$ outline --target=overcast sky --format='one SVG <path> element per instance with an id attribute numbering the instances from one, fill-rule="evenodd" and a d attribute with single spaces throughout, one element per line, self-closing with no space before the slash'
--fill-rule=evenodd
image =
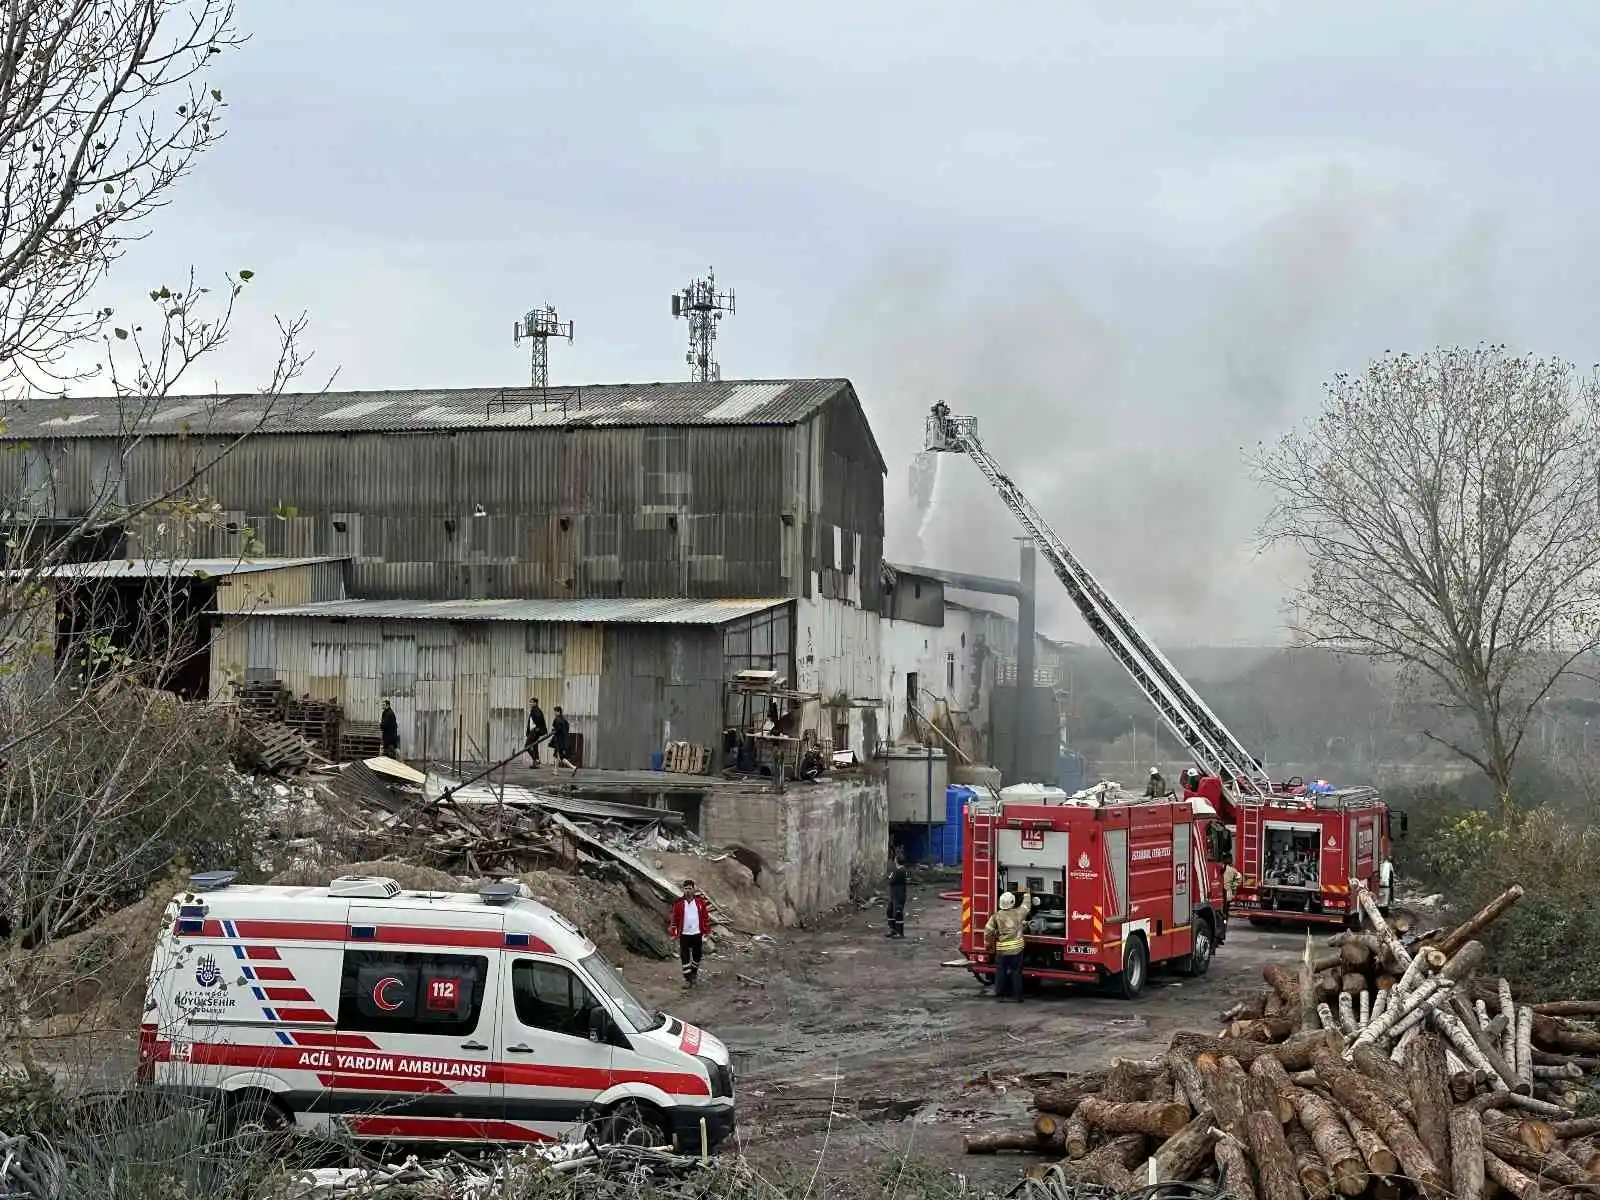
<path id="1" fill-rule="evenodd" d="M 978 416 L 995 452 L 1086 562 L 1156 637 L 1176 642 L 1276 641 L 1293 562 L 1255 553 L 1262 502 L 1239 453 L 1313 411 L 1323 381 L 1386 350 L 1487 339 L 1591 363 L 1600 299 L 1592 122 L 1600 106 L 1600 6 L 1581 3 L 1100 2 L 703 4 L 244 0 L 240 21 L 254 39 L 221 65 L 231 130 L 117 274 L 115 302 L 196 265 L 203 276 L 242 266 L 258 274 L 234 344 L 209 372 L 226 390 L 257 387 L 269 369 L 270 313 L 308 310 L 318 366 L 349 388 L 522 384 L 527 360 L 510 342 L 514 318 L 548 299 L 576 323 L 577 342 L 551 349 L 553 383 L 684 379 L 684 327 L 670 318 L 668 296 L 711 263 L 740 300 L 719 344 L 725 378 L 847 376 L 855 382 L 886 456 L 890 556 L 994 574 L 1015 571 L 1014 523 L 968 462 L 945 461 L 924 540 L 906 482 L 927 405 L 939 397 Z M 1053 586 L 1047 632 L 1087 636 Z"/>

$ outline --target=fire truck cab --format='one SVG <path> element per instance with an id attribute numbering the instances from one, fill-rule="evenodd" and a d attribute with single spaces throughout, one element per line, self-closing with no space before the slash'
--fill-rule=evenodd
<path id="1" fill-rule="evenodd" d="M 1210 805 L 1202 800 L 1144 800 L 1129 798 L 1107 783 L 1059 802 L 1001 796 L 971 800 L 967 806 L 960 947 L 975 977 L 988 984 L 996 968 L 984 931 L 1003 891 L 1028 892 L 1031 906 L 1023 965 L 1024 979 L 1105 984 L 1129 1000 L 1143 992 L 1152 966 L 1167 966 L 1193 976 L 1205 973 L 1215 948 L 1226 939 L 1226 920 L 1219 872 L 1212 864 L 1222 830 Z"/>
<path id="2" fill-rule="evenodd" d="M 1341 789 L 1305 790 L 1295 794 L 1233 797 L 1235 865 L 1242 877 L 1231 906 L 1256 924 L 1280 920 L 1343 924 L 1359 920 L 1352 883 L 1363 881 L 1385 912 L 1391 904 L 1394 884 L 1391 813 L 1373 787 L 1353 787 Z"/>

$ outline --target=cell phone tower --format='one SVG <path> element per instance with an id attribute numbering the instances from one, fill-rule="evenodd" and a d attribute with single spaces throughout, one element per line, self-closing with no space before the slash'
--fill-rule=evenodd
<path id="1" fill-rule="evenodd" d="M 547 303 L 542 309 L 532 310 L 514 325 L 514 344 L 519 345 L 525 340 L 530 343 L 531 375 L 531 387 L 542 392 L 548 392 L 548 343 L 551 338 L 565 338 L 570 343 L 573 339 L 574 326 L 572 321 L 561 322 L 554 306 Z"/>
<path id="2" fill-rule="evenodd" d="M 713 355 L 718 325 L 724 315 L 733 315 L 735 311 L 735 292 L 731 289 L 724 293 L 717 292 L 713 267 L 704 279 L 694 280 L 671 298 L 672 316 L 687 318 L 689 334 L 689 348 L 685 358 L 691 370 L 691 380 L 698 382 L 715 382 L 721 379 L 721 370 Z"/>

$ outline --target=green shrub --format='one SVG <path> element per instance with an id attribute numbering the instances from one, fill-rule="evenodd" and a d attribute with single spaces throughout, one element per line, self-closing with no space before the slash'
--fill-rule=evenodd
<path id="1" fill-rule="evenodd" d="M 1418 852 L 1423 876 L 1444 886 L 1449 900 L 1462 914 L 1473 912 L 1513 883 L 1522 884 L 1526 895 L 1485 931 L 1492 969 L 1505 976 L 1519 995 L 1531 1000 L 1600 994 L 1600 840 L 1600 829 L 1574 827 L 1553 810 L 1540 808 L 1508 823 L 1481 811 L 1469 810 L 1434 828 Z"/>

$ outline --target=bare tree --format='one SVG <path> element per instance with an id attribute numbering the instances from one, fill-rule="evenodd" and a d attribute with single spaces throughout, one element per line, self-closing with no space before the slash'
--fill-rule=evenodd
<path id="1" fill-rule="evenodd" d="M 1292 542 L 1306 555 L 1307 580 L 1291 601 L 1300 632 L 1318 644 L 1399 664 L 1403 672 L 1430 685 L 1438 702 L 1462 718 L 1463 729 L 1423 732 L 1487 774 L 1507 816 L 1515 812 L 1511 778 L 1520 746 L 1541 701 L 1595 644 L 1596 603 L 1600 600 L 1600 527 L 1595 463 L 1600 427 L 1600 389 L 1568 364 L 1485 348 L 1382 357 L 1358 377 L 1339 376 L 1330 384 L 1321 416 L 1254 457 L 1253 465 L 1276 497 L 1263 531 L 1268 542 Z"/>
<path id="2" fill-rule="evenodd" d="M 57 456 L 71 458 L 62 445 L 8 443 L 0 455 L 0 898 L 0 1042 L 27 1007 L 17 988 L 39 948 L 141 895 L 183 856 L 195 867 L 229 859 L 248 869 L 250 831 L 227 796 L 227 714 L 182 704 L 166 691 L 194 670 L 203 623 L 193 608 L 198 581 L 186 557 L 250 555 L 252 538 L 223 531 L 221 507 L 205 490 L 212 467 L 293 401 L 288 390 L 305 371 L 304 317 L 278 321 L 278 358 L 248 406 L 252 420 L 219 419 L 241 407 L 229 395 L 191 398 L 179 454 L 166 454 L 156 482 L 146 470 L 136 491 L 130 465 L 150 434 L 150 419 L 227 340 L 252 272 L 241 269 L 213 288 L 188 280 L 154 284 L 142 313 L 114 313 L 99 296 L 108 271 L 222 133 L 223 96 L 206 74 L 218 56 L 240 44 L 231 0 L 2 0 L 0 18 L 0 425 L 47 408 L 87 414 L 105 431 L 90 479 L 75 458 L 69 499 L 56 496 Z M 77 563 L 133 553 L 144 559 L 145 586 L 132 610 Z M 62 399 L 89 388 L 103 393 L 98 399 Z"/>
<path id="3" fill-rule="evenodd" d="M 26 387 L 36 394 L 82 374 L 71 353 L 105 327 L 113 314 L 93 300 L 97 285 L 131 240 L 143 236 L 150 215 L 165 204 L 198 157 L 221 137 L 223 96 L 205 77 L 216 56 L 239 43 L 231 0 L 6 0 L 0 33 L 0 388 Z"/>

